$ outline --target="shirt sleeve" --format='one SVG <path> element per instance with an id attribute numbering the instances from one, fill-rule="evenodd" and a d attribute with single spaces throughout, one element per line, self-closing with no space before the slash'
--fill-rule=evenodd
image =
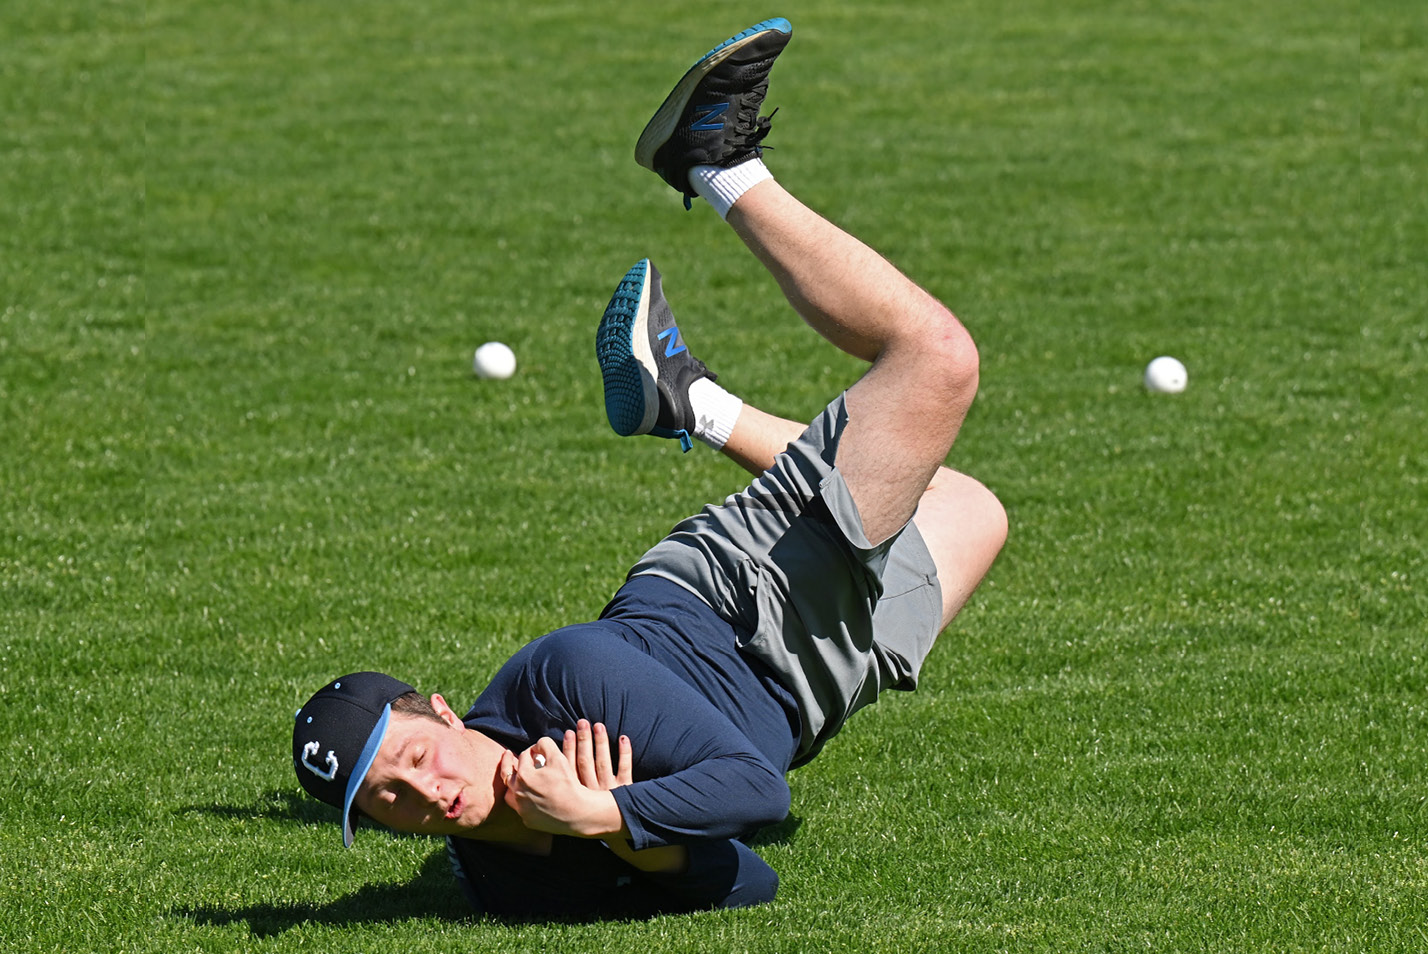
<path id="1" fill-rule="evenodd" d="M 786 818 L 791 796 L 784 776 L 725 715 L 696 690 L 659 663 L 613 634 L 576 626 L 543 636 L 541 651 L 531 657 L 526 690 L 564 724 L 550 726 L 552 733 L 572 727 L 579 718 L 604 722 L 613 741 L 622 733 L 632 740 L 635 783 L 613 790 L 635 850 L 664 845 L 739 838 Z"/>

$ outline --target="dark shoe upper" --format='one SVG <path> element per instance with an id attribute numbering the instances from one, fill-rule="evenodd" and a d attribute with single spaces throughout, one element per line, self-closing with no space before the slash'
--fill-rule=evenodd
<path id="1" fill-rule="evenodd" d="M 762 22 L 713 49 L 687 72 L 646 128 L 636 149 L 637 160 L 659 174 L 669 185 L 690 199 L 696 194 L 688 182 L 689 169 L 699 165 L 730 167 L 762 154 L 762 144 L 770 129 L 770 117 L 758 115 L 768 89 L 768 77 L 774 62 L 791 39 L 791 25 L 781 17 Z"/>
<path id="2" fill-rule="evenodd" d="M 650 296 L 646 332 L 655 367 L 654 378 L 659 404 L 658 416 L 650 433 L 657 436 L 674 438 L 692 434 L 695 427 L 695 415 L 689 399 L 689 387 L 693 382 L 702 378 L 716 379 L 715 375 L 690 352 L 662 290 L 662 278 L 656 267 L 650 263 Z"/>
<path id="3" fill-rule="evenodd" d="M 690 385 L 702 378 L 714 380 L 716 376 L 691 353 L 663 293 L 660 272 L 647 258 L 635 264 L 618 285 L 602 317 L 596 336 L 596 355 L 601 369 L 607 416 L 613 429 L 622 436 L 647 433 L 666 438 L 677 438 L 687 451 L 697 422 L 689 396 Z"/>

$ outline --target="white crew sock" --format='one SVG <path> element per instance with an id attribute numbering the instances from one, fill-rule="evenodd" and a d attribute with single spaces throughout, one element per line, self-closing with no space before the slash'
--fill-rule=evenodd
<path id="1" fill-rule="evenodd" d="M 750 187 L 773 177 L 761 158 L 756 156 L 730 168 L 706 165 L 692 167 L 689 176 L 691 187 L 715 209 L 722 219 L 726 219 L 730 208 Z"/>
<path id="2" fill-rule="evenodd" d="M 690 385 L 689 398 L 696 419 L 694 436 L 715 450 L 721 449 L 727 441 L 741 412 L 744 402 L 708 378 L 701 378 Z"/>

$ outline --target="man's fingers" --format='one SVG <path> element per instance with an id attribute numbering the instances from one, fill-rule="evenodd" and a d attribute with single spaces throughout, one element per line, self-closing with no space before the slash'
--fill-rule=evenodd
<path id="1" fill-rule="evenodd" d="M 633 768 L 632 745 L 631 741 L 627 735 L 621 735 L 618 740 L 619 750 L 616 784 L 620 786 L 633 784 Z"/>
<path id="2" fill-rule="evenodd" d="M 539 762 L 543 765 L 548 763 L 554 759 L 562 756 L 562 749 L 554 740 L 547 736 L 542 736 L 532 748 L 530 752 L 534 760 Z M 537 760 L 535 756 L 541 756 Z"/>
<path id="3" fill-rule="evenodd" d="M 608 790 L 617 784 L 611 764 L 611 758 L 607 730 L 603 723 L 596 723 L 592 726 L 595 770 L 598 786 L 602 789 Z"/>
<path id="4" fill-rule="evenodd" d="M 574 761 L 581 784 L 587 787 L 595 787 L 596 781 L 591 736 L 591 726 L 587 720 L 582 719 L 577 722 L 575 731 L 576 747 L 576 756 Z"/>
<path id="5" fill-rule="evenodd" d="M 575 768 L 578 779 L 583 786 L 590 789 L 608 790 L 632 782 L 632 764 L 629 739 L 622 736 L 619 765 L 612 764 L 611 742 L 607 728 L 603 723 L 579 719 L 575 729 L 566 731 L 564 737 L 564 755 Z"/>
<path id="6" fill-rule="evenodd" d="M 550 737 L 541 737 L 536 743 L 524 751 L 519 757 L 516 768 L 518 776 L 528 778 L 530 772 L 539 770 L 549 764 L 555 759 L 563 757 L 561 748 Z"/>

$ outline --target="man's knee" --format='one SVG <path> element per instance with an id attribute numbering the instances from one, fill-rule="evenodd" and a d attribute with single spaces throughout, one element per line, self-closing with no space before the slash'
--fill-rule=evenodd
<path id="1" fill-rule="evenodd" d="M 1004 547 L 1009 531 L 1009 519 L 1004 506 L 994 493 L 979 482 L 975 482 L 979 492 L 976 506 L 984 545 L 991 551 L 993 558 Z"/>
<path id="2" fill-rule="evenodd" d="M 985 572 L 1005 544 L 1009 531 L 1009 521 L 1005 508 L 997 496 L 981 482 L 963 473 L 944 467 L 938 471 L 922 501 L 918 514 L 918 526 L 947 548 L 947 554 L 934 553 L 934 557 L 965 560 L 968 570 Z"/>
<path id="3" fill-rule="evenodd" d="M 943 330 L 939 338 L 940 346 L 937 350 L 936 359 L 940 364 L 942 373 L 949 387 L 960 393 L 974 394 L 979 380 L 979 354 L 976 345 L 967 329 L 952 313 L 944 308 L 940 324 Z"/>
<path id="4" fill-rule="evenodd" d="M 979 354 L 971 335 L 958 319 L 942 305 L 932 302 L 921 321 L 915 323 L 917 331 L 906 338 L 902 355 L 904 365 L 922 379 L 922 386 L 953 400 L 969 404 L 976 391 L 979 380 Z"/>
<path id="5" fill-rule="evenodd" d="M 943 466 L 938 472 L 929 489 L 939 493 L 950 516 L 954 515 L 958 523 L 974 531 L 976 536 L 992 548 L 999 551 L 1008 536 L 1008 517 L 1004 506 L 994 492 L 976 479 L 958 471 Z"/>

